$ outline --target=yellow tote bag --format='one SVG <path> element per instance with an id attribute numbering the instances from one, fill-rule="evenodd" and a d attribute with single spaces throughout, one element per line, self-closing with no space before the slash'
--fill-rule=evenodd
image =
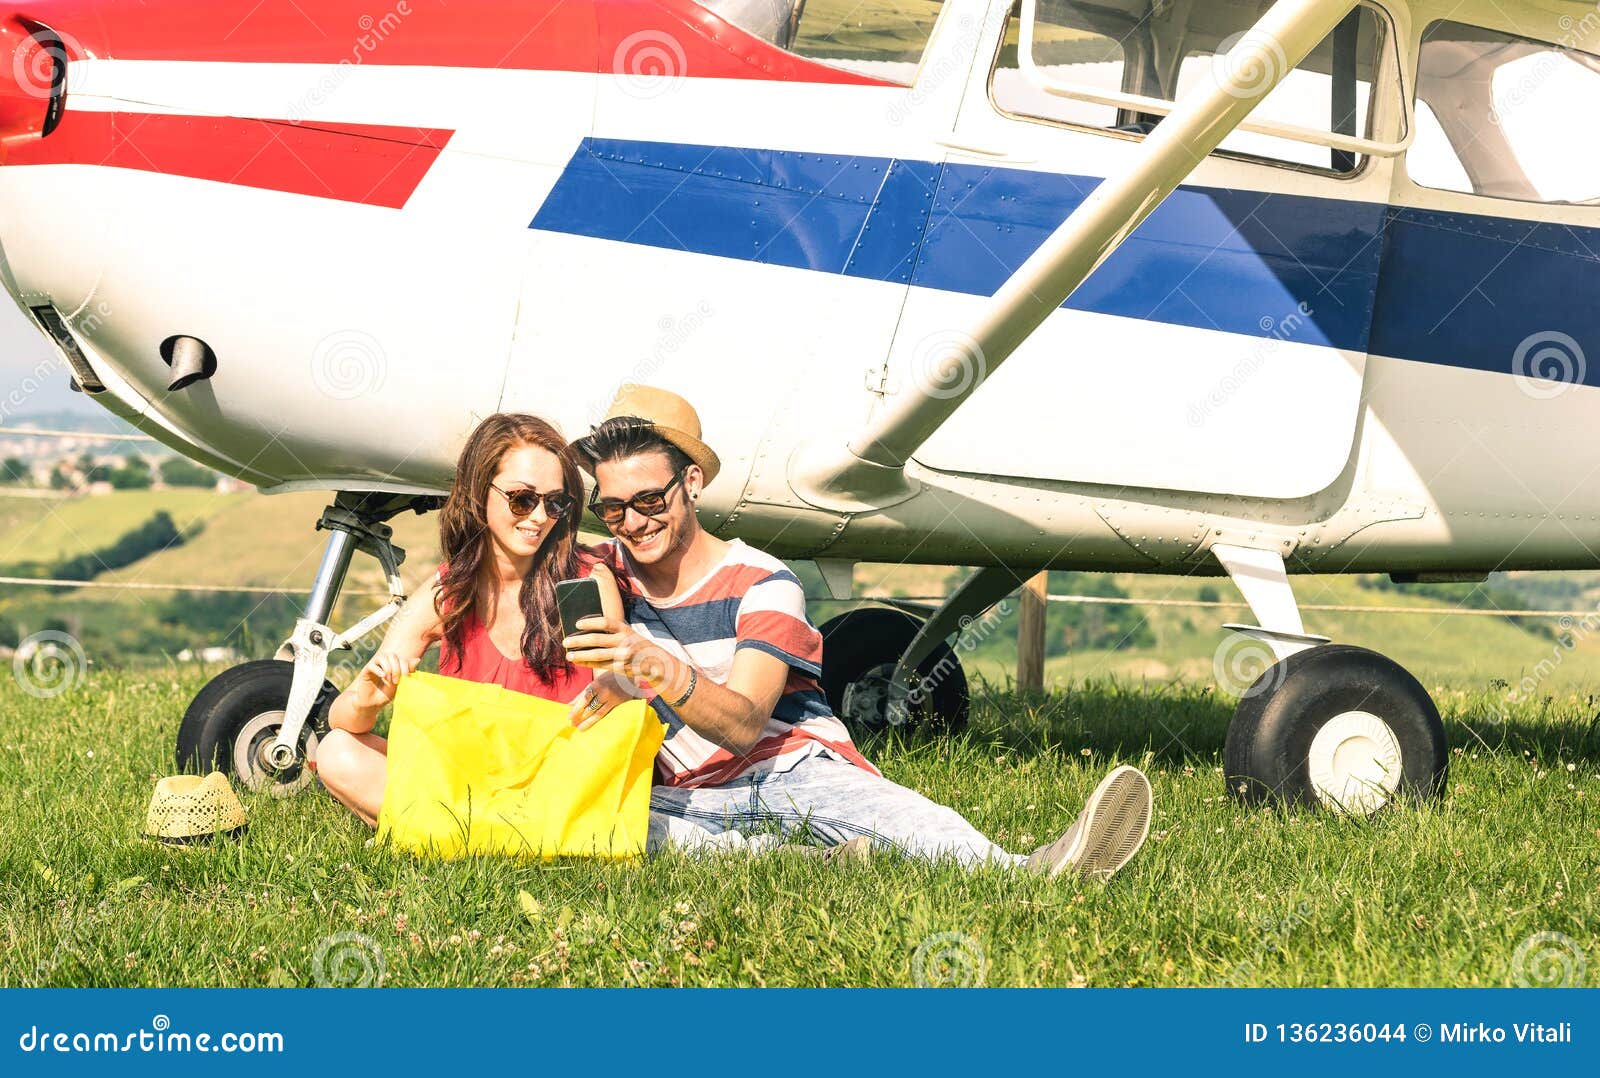
<path id="1" fill-rule="evenodd" d="M 453 858 L 469 853 L 551 858 L 556 856 L 635 857 L 644 853 L 653 763 L 666 729 L 642 700 L 624 703 L 584 732 L 577 731 L 568 720 L 569 706 L 488 684 L 420 672 L 405 675 L 398 687 L 389 734 L 387 783 L 379 817 L 378 839 L 415 852 Z"/>

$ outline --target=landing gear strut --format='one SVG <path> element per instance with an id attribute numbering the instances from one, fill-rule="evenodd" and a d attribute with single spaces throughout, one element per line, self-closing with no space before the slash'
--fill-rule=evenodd
<path id="1" fill-rule="evenodd" d="M 316 525 L 330 534 L 307 605 L 292 634 L 273 659 L 245 663 L 223 672 L 201 689 L 184 715 L 177 737 L 176 758 L 181 771 L 221 770 L 250 788 L 286 796 L 312 781 L 305 762 L 314 761 L 318 735 L 326 732 L 327 712 L 338 690 L 326 679 L 329 652 L 347 648 L 394 616 L 406 600 L 398 569 L 406 554 L 391 543 L 392 529 L 382 522 L 410 509 L 420 513 L 439 507 L 441 498 L 410 495 L 341 492 Z M 326 625 L 357 549 L 375 557 L 385 569 L 390 601 L 341 634 Z"/>
<path id="2" fill-rule="evenodd" d="M 1245 802 L 1275 801 L 1328 809 L 1341 814 L 1366 816 L 1401 798 L 1420 800 L 1441 796 L 1447 783 L 1447 748 L 1440 715 L 1423 686 L 1397 663 L 1375 652 L 1304 633 L 1282 559 L 1277 552 L 1218 545 L 1211 549 L 1240 589 L 1262 625 L 1226 627 L 1267 644 L 1276 659 L 1244 692 L 1228 730 L 1223 761 L 1228 793 Z"/>

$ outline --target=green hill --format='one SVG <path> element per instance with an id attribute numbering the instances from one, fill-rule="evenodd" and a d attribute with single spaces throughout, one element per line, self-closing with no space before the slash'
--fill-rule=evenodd
<path id="1" fill-rule="evenodd" d="M 1600 634 L 1574 634 L 1571 647 L 1512 624 L 1502 618 L 1451 614 L 1457 604 L 1420 595 L 1365 589 L 1355 576 L 1295 577 L 1295 591 L 1302 605 L 1364 606 L 1382 609 L 1423 608 L 1437 613 L 1376 613 L 1306 610 L 1303 615 L 1307 631 L 1376 650 L 1398 661 L 1431 687 L 1440 680 L 1484 686 L 1497 679 L 1514 683 L 1550 662 L 1539 682 L 1550 691 L 1600 683 Z M 1116 579 L 1135 598 L 1197 599 L 1200 589 L 1209 585 L 1224 600 L 1241 602 L 1234 608 L 1142 608 L 1157 640 L 1154 646 L 1127 651 L 1091 651 L 1047 661 L 1047 675 L 1074 679 L 1102 673 L 1132 674 L 1154 679 L 1212 677 L 1217 654 L 1229 635 L 1218 630 L 1222 622 L 1254 623 L 1237 590 L 1224 578 L 1169 578 L 1126 575 Z"/>
<path id="2" fill-rule="evenodd" d="M 245 493 L 220 494 L 203 489 L 120 490 L 108 494 L 52 499 L 0 497 L 0 566 L 22 562 L 56 562 L 102 548 L 150 519 L 157 511 L 167 511 L 180 531 L 205 522 L 253 495 Z"/>
<path id="3" fill-rule="evenodd" d="M 316 492 L 267 497 L 251 491 L 219 496 L 210 491 L 122 491 L 43 506 L 36 502 L 0 521 L 0 551 L 13 551 L 12 565 L 28 557 L 45 562 L 103 548 L 164 510 L 190 535 L 185 544 L 156 552 L 120 569 L 100 573 L 89 587 L 65 589 L 14 585 L 0 590 L 0 617 L 24 635 L 46 628 L 61 628 L 79 638 L 92 664 L 111 665 L 140 659 L 170 657 L 184 649 L 226 644 L 254 657 L 270 654 L 291 629 L 312 583 L 327 536 L 314 528 L 329 495 Z M 410 514 L 394 522 L 397 540 L 409 553 L 401 574 L 410 587 L 437 565 L 437 517 Z M 353 593 L 383 591 L 384 583 L 376 560 L 357 554 L 332 622 L 346 628 L 381 604 L 381 597 Z M 187 593 L 142 587 L 105 587 L 119 585 L 169 584 L 266 587 L 283 590 L 279 594 Z"/>
<path id="4" fill-rule="evenodd" d="M 108 582 L 140 581 L 266 586 L 301 592 L 309 590 L 328 536 L 314 527 L 330 497 L 324 492 L 301 492 L 269 496 L 252 493 L 215 514 L 200 534 L 183 547 L 160 552 L 122 570 L 104 574 L 98 579 Z M 419 515 L 408 513 L 391 521 L 397 544 L 407 552 L 401 575 L 410 587 L 437 566 L 437 514 Z M 382 573 L 376 560 L 358 553 L 345 586 L 356 591 L 383 587 Z"/>
<path id="5" fill-rule="evenodd" d="M 329 495 L 311 492 L 271 496 L 176 490 L 130 491 L 53 502 L 0 498 L 0 562 L 69 557 L 103 547 L 165 509 L 181 528 L 204 524 L 186 543 L 98 577 L 96 584 L 173 583 L 281 588 L 279 597 L 209 595 L 186 605 L 166 590 L 92 588 L 66 590 L 14 587 L 0 593 L 0 616 L 31 631 L 58 619 L 106 662 L 217 642 L 223 627 L 250 622 L 252 648 L 268 647 L 291 626 L 316 571 L 327 536 L 313 529 Z M 1600 634 L 1578 622 L 1515 625 L 1500 617 L 1452 616 L 1461 592 L 1377 590 L 1374 577 L 1296 577 L 1301 603 L 1388 609 L 1421 608 L 1426 614 L 1305 610 L 1307 630 L 1384 652 L 1434 687 L 1445 682 L 1507 691 L 1520 685 L 1547 693 L 1600 685 Z M 1121 592 L 1137 603 L 1136 609 L 1050 604 L 1047 616 L 1055 652 L 1063 641 L 1095 640 L 1047 659 L 1046 676 L 1055 683 L 1112 675 L 1154 681 L 1211 682 L 1221 649 L 1238 647 L 1236 638 L 1220 629 L 1223 622 L 1253 620 L 1226 577 L 1057 575 L 1076 591 Z M 1496 595 L 1530 608 L 1592 609 L 1600 595 L 1600 573 L 1496 575 Z M 861 564 L 855 577 L 858 596 L 929 598 L 947 594 L 965 571 L 944 567 Z M 968 672 L 1003 685 L 1015 671 L 1014 611 L 962 652 Z M 437 565 L 437 514 L 406 514 L 390 522 L 408 557 L 401 574 L 410 590 Z M 377 605 L 383 585 L 376 561 L 358 554 L 333 622 L 346 627 Z M 1149 600 L 1197 600 L 1204 596 L 1239 605 L 1221 608 L 1148 606 Z M 819 600 L 812 609 L 819 622 L 844 607 Z M 821 597 L 820 578 L 810 566 L 799 567 L 816 597 Z M 1098 634 L 1078 631 L 1082 624 L 1101 626 Z"/>
<path id="6" fill-rule="evenodd" d="M 1541 693 L 1600 685 L 1600 630 L 1585 631 L 1583 619 L 1545 622 L 1556 640 L 1498 617 L 1453 614 L 1457 602 L 1431 596 L 1426 588 L 1410 594 L 1371 588 L 1375 578 L 1349 575 L 1293 577 L 1296 594 L 1303 606 L 1323 605 L 1423 609 L 1437 613 L 1392 613 L 1304 610 L 1306 630 L 1384 653 L 1414 672 L 1426 683 L 1467 681 L 1485 687 L 1500 679 L 1517 688 L 1524 678 L 1534 678 Z M 1233 607 L 1139 607 L 1155 641 L 1135 647 L 1086 649 L 1047 659 L 1046 678 L 1059 682 L 1114 675 L 1159 681 L 1213 679 L 1218 651 L 1234 637 L 1220 628 L 1224 622 L 1254 623 L 1238 591 L 1226 577 L 1181 577 L 1117 574 L 1112 579 L 1134 600 L 1199 600 L 1206 589 Z M 1528 609 L 1593 610 L 1600 595 L 1600 573 L 1519 573 L 1495 575 L 1493 584 L 1516 594 Z M 960 571 L 937 567 L 861 565 L 856 571 L 856 594 L 917 599 L 949 593 Z M 1015 675 L 1014 612 L 962 657 L 968 670 L 1000 685 Z M 1065 614 L 1065 604 L 1050 603 L 1046 623 L 1053 627 Z"/>

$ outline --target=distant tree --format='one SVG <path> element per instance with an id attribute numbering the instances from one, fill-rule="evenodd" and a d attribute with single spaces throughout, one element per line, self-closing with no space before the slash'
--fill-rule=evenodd
<path id="1" fill-rule="evenodd" d="M 70 633 L 70 627 L 66 621 L 57 617 L 49 617 L 44 620 L 41 631 L 46 631 L 62 633 Z"/>
<path id="2" fill-rule="evenodd" d="M 17 625 L 8 619 L 0 618 L 0 647 L 15 648 L 20 642 L 20 634 Z"/>
<path id="3" fill-rule="evenodd" d="M 300 608 L 296 598 L 288 595 L 217 592 L 193 592 L 174 595 L 158 608 L 157 619 L 171 639 L 183 640 L 188 646 L 223 645 L 245 648 L 250 638 L 281 640 L 292 632 Z"/>
<path id="4" fill-rule="evenodd" d="M 160 464 L 160 474 L 163 481 L 169 486 L 182 487 L 209 488 L 216 484 L 217 474 L 185 458 L 175 457 L 163 460 Z"/>
<path id="5" fill-rule="evenodd" d="M 1199 589 L 1197 597 L 1199 601 L 1206 602 L 1219 602 L 1220 598 L 1219 591 L 1213 586 L 1208 584 L 1203 586 Z"/>
<path id="6" fill-rule="evenodd" d="M 27 482 L 31 478 L 31 473 L 27 463 L 22 459 L 15 457 L 7 457 L 0 465 L 0 482 L 15 483 Z"/>
<path id="7" fill-rule="evenodd" d="M 1118 604 L 1065 604 L 1065 610 L 1051 612 L 1047 654 L 1083 649 L 1125 650 L 1155 644 L 1154 634 L 1137 606 Z M 1051 572 L 1048 589 L 1053 593 L 1073 593 L 1104 598 L 1127 599 L 1130 593 L 1118 586 L 1111 575 L 1070 572 Z"/>
<path id="8" fill-rule="evenodd" d="M 107 478 L 115 489 L 147 489 L 153 484 L 153 475 L 150 465 L 140 457 L 130 455 L 125 460 L 125 466 L 111 470 Z"/>
<path id="9" fill-rule="evenodd" d="M 124 490 L 149 489 L 154 481 L 150 471 L 138 472 L 132 472 L 119 468 L 111 473 L 109 480 L 114 489 Z"/>
<path id="10" fill-rule="evenodd" d="M 59 465 L 51 471 L 50 480 L 50 487 L 54 490 L 70 489 L 73 485 L 71 478 L 64 468 Z"/>
<path id="11" fill-rule="evenodd" d="M 1133 604 L 1099 604 L 1051 603 L 1047 612 L 1045 646 L 1047 658 L 1085 649 L 1122 650 L 1151 646 L 1157 641 L 1140 608 Z M 1017 604 L 1013 602 L 1009 613 L 990 623 L 990 614 L 976 620 L 964 635 L 963 662 L 979 657 L 993 661 L 1014 662 L 1017 634 Z M 1080 594 L 1104 598 L 1127 599 L 1130 594 L 1118 585 L 1110 574 L 1051 570 L 1046 589 L 1053 594 Z M 958 568 L 945 579 L 945 591 L 951 591 L 963 581 L 968 571 Z"/>
<path id="12" fill-rule="evenodd" d="M 1516 609 L 1531 605 L 1519 593 L 1496 582 L 1454 582 L 1442 583 L 1396 582 L 1386 575 L 1361 574 L 1356 577 L 1357 585 L 1366 590 L 1424 596 L 1446 602 L 1457 607 L 1479 609 Z M 1504 620 L 1533 635 L 1548 640 L 1559 639 L 1554 619 L 1505 615 Z"/>

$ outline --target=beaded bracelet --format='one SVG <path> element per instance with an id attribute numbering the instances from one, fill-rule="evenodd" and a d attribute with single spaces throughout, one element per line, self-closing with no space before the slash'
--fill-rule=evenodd
<path id="1" fill-rule="evenodd" d="M 690 697 L 697 687 L 697 670 L 691 665 L 689 683 L 687 688 L 679 699 L 672 701 L 668 701 L 668 705 L 675 710 L 683 705 Z"/>

